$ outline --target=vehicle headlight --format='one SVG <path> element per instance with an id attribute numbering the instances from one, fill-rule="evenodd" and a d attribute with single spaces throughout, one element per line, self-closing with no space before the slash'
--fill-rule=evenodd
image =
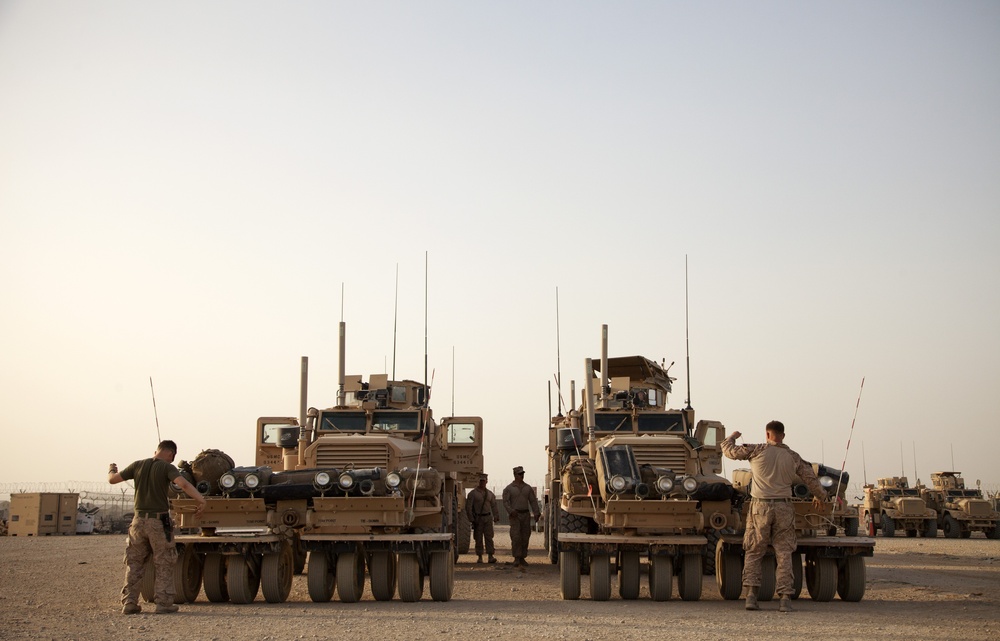
<path id="1" fill-rule="evenodd" d="M 625 490 L 627 486 L 627 482 L 625 478 L 619 475 L 614 475 L 609 481 L 609 485 L 613 492 L 621 492 Z"/>
<path id="2" fill-rule="evenodd" d="M 349 490 L 353 487 L 355 482 L 353 477 L 350 473 L 346 472 L 340 475 L 338 479 L 338 484 L 341 489 L 345 490 Z"/>
<path id="3" fill-rule="evenodd" d="M 219 480 L 219 484 L 224 490 L 228 490 L 233 489 L 236 485 L 236 480 L 235 476 L 231 473 L 226 473 L 221 476 Z"/>
<path id="4" fill-rule="evenodd" d="M 397 489 L 401 482 L 401 478 L 399 474 L 395 472 L 391 472 L 386 476 L 385 481 L 386 486 L 391 489 Z"/>
<path id="5" fill-rule="evenodd" d="M 674 487 L 674 480 L 667 476 L 659 476 L 656 481 L 656 487 L 657 491 L 661 494 L 668 494 Z"/>
<path id="6" fill-rule="evenodd" d="M 255 473 L 251 473 L 246 475 L 244 479 L 244 484 L 247 488 L 252 490 L 257 488 L 260 484 L 260 478 Z"/>
<path id="7" fill-rule="evenodd" d="M 819 477 L 819 481 L 822 487 L 827 488 L 831 488 L 834 484 L 834 479 L 827 475 Z"/>
<path id="8" fill-rule="evenodd" d="M 329 473 L 324 471 L 316 473 L 314 477 L 314 484 L 316 487 L 323 488 L 329 487 L 331 483 L 331 478 Z"/>
<path id="9" fill-rule="evenodd" d="M 691 477 L 686 477 L 682 482 L 682 487 L 685 492 L 689 494 L 693 493 L 698 487 L 698 482 L 695 478 Z"/>

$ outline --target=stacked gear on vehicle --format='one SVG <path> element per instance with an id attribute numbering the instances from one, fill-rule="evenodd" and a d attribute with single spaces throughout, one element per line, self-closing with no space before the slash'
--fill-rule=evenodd
<path id="1" fill-rule="evenodd" d="M 739 527 L 739 514 L 734 508 L 731 484 L 722 476 L 720 443 L 726 431 L 719 421 L 695 421 L 693 408 L 669 409 L 666 401 L 674 380 L 660 364 L 640 356 L 607 358 L 607 325 L 602 327 L 602 360 L 585 360 L 586 389 L 580 408 L 553 417 L 549 424 L 548 465 L 545 488 L 545 544 L 551 563 L 559 563 L 562 598 L 579 599 L 581 575 L 589 573 L 592 600 L 608 600 L 611 595 L 611 575 L 616 571 L 622 599 L 638 599 L 641 576 L 648 573 L 651 598 L 657 601 L 671 599 L 673 577 L 677 575 L 679 596 L 686 601 L 700 599 L 703 573 L 713 573 L 714 543 L 723 532 Z"/>
<path id="2" fill-rule="evenodd" d="M 453 595 L 455 558 L 469 546 L 469 524 L 464 515 L 465 488 L 475 484 L 483 467 L 483 430 L 481 417 L 447 417 L 435 422 L 429 404 L 430 386 L 412 380 L 392 381 L 387 375 L 345 376 L 342 357 L 336 405 L 325 409 L 306 408 L 308 360 L 303 357 L 299 417 L 262 417 L 257 420 L 254 444 L 256 459 L 253 466 L 235 466 L 229 457 L 215 449 L 204 452 L 183 472 L 207 490 L 207 507 L 196 517 L 194 500 L 174 497 L 170 505 L 181 527 L 198 533 L 178 536 L 177 602 L 194 600 L 203 586 L 208 601 L 253 602 L 260 591 L 268 602 L 284 602 L 289 595 L 293 574 L 306 570 L 309 596 L 314 602 L 330 601 L 336 592 L 343 603 L 360 600 L 368 577 L 376 600 L 421 600 L 426 577 L 432 599 L 446 602 Z M 341 322 L 340 351 L 344 354 L 344 326 Z"/>

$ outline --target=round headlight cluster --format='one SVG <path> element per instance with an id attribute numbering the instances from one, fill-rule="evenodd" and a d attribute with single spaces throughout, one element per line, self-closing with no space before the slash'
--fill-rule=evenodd
<path id="1" fill-rule="evenodd" d="M 349 490 L 354 487 L 355 482 L 354 478 L 349 472 L 345 472 L 340 475 L 338 479 L 338 483 L 339 487 L 343 490 Z"/>
<path id="2" fill-rule="evenodd" d="M 684 478 L 682 482 L 682 487 L 685 492 L 689 494 L 693 493 L 697 490 L 698 486 L 698 481 L 693 477 L 688 477 Z"/>
<path id="3" fill-rule="evenodd" d="M 667 476 L 659 476 L 656 481 L 656 487 L 657 491 L 661 494 L 667 494 L 674 489 L 674 480 Z"/>
<path id="4" fill-rule="evenodd" d="M 236 487 L 236 480 L 235 476 L 231 473 L 225 473 L 220 477 L 219 482 L 220 487 L 224 490 L 230 490 Z"/>
<path id="5" fill-rule="evenodd" d="M 387 488 L 394 489 L 398 488 L 401 482 L 401 478 L 399 474 L 395 472 L 391 472 L 386 476 L 385 481 Z"/>
<path id="6" fill-rule="evenodd" d="M 607 482 L 612 491 L 617 493 L 622 492 L 627 488 L 627 482 L 625 478 L 619 475 L 615 475 Z"/>
<path id="7" fill-rule="evenodd" d="M 831 488 L 834 484 L 834 479 L 827 475 L 819 477 L 819 481 L 822 487 L 827 488 Z"/>
<path id="8" fill-rule="evenodd" d="M 328 488 L 331 484 L 331 478 L 329 473 L 324 471 L 320 471 L 315 474 L 314 479 L 314 486 L 321 488 Z"/>
<path id="9" fill-rule="evenodd" d="M 244 484 L 248 489 L 253 490 L 260 486 L 260 479 L 256 473 L 250 473 L 245 476 L 244 480 Z"/>

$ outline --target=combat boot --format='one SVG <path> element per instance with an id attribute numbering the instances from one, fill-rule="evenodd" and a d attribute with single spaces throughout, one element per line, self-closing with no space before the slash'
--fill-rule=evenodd
<path id="1" fill-rule="evenodd" d="M 779 611 L 782 612 L 790 612 L 794 611 L 791 605 L 791 600 L 789 596 L 783 596 L 780 598 Z"/>
<path id="2" fill-rule="evenodd" d="M 745 609 L 754 611 L 759 610 L 758 599 L 758 586 L 747 586 L 747 593 L 745 603 Z"/>
<path id="3" fill-rule="evenodd" d="M 488 563 L 493 564 L 497 563 L 497 558 L 494 556 L 489 554 Z"/>
<path id="4" fill-rule="evenodd" d="M 175 613 L 179 610 L 178 606 L 174 604 L 170 604 L 166 605 L 157 604 L 155 611 L 156 614 L 164 614 Z"/>
<path id="5" fill-rule="evenodd" d="M 122 613 L 126 615 L 137 614 L 142 612 L 141 606 L 136 603 L 125 603 L 122 609 Z"/>
<path id="6" fill-rule="evenodd" d="M 482 555 L 479 555 L 478 554 L 476 563 L 478 564 L 482 564 L 483 563 L 483 559 Z"/>

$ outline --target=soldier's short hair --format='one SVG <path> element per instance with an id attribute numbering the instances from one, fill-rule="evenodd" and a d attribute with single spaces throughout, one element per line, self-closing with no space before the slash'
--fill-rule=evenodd
<path id="1" fill-rule="evenodd" d="M 157 450 L 168 450 L 172 452 L 176 457 L 177 451 L 177 446 L 175 442 L 171 440 L 163 440 L 157 445 Z"/>
<path id="2" fill-rule="evenodd" d="M 766 431 L 770 431 L 776 433 L 784 435 L 785 431 L 784 425 L 781 421 L 773 420 L 766 424 Z"/>

